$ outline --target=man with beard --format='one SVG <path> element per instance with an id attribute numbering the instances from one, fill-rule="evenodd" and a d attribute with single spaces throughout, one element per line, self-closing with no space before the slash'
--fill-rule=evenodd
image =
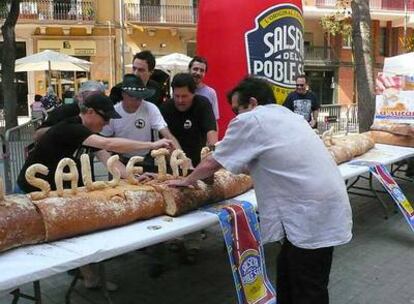
<path id="1" fill-rule="evenodd" d="M 195 56 L 189 63 L 189 72 L 192 76 L 197 86 L 195 94 L 200 95 L 206 97 L 209 101 L 212 107 L 216 121 L 219 119 L 219 112 L 217 96 L 216 91 L 212 88 L 203 82 L 208 68 L 208 64 L 205 58 L 199 56 Z"/>

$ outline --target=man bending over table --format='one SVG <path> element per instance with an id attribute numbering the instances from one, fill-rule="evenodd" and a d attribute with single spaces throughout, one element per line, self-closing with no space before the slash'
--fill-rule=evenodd
<path id="1" fill-rule="evenodd" d="M 197 180 L 207 178 L 220 168 L 224 168 L 234 173 L 239 173 L 247 169 L 252 177 L 257 198 L 261 229 L 264 242 L 279 241 L 283 242 L 277 263 L 277 288 L 278 304 L 329 304 L 328 285 L 334 247 L 351 241 L 352 215 L 345 184 L 335 163 L 319 138 L 304 119 L 282 106 L 277 105 L 271 88 L 264 80 L 248 77 L 241 81 L 227 96 L 236 116 L 231 122 L 224 137 L 212 155 L 204 159 L 189 176 L 184 179 L 166 182 L 171 186 L 189 186 L 194 184 Z"/>

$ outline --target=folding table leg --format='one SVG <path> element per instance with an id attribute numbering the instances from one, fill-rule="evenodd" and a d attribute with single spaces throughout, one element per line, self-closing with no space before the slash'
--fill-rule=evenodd
<path id="1" fill-rule="evenodd" d="M 19 300 L 20 296 L 20 289 L 16 289 L 11 292 L 11 293 L 13 296 L 12 304 L 17 304 Z"/>
<path id="2" fill-rule="evenodd" d="M 113 304 L 112 300 L 108 291 L 106 282 L 107 282 L 106 278 L 106 274 L 105 270 L 104 263 L 99 263 L 99 273 L 102 286 L 101 289 L 106 300 L 108 304 Z"/>
<path id="3" fill-rule="evenodd" d="M 74 288 L 77 282 L 80 278 L 81 274 L 79 268 L 78 270 L 77 268 L 76 273 L 65 295 L 65 302 L 66 304 L 70 304 L 71 300 L 70 299 L 71 295 L 74 290 Z"/>
<path id="4" fill-rule="evenodd" d="M 42 304 L 41 293 L 40 283 L 39 281 L 35 281 L 34 283 L 33 281 L 34 289 L 35 303 L 38 304 Z"/>
<path id="5" fill-rule="evenodd" d="M 34 296 L 29 295 L 22 293 L 21 293 L 19 288 L 12 291 L 11 293 L 13 296 L 12 304 L 17 304 L 20 298 L 22 298 L 27 299 L 32 301 L 36 304 L 42 304 L 41 293 L 40 282 L 38 281 L 34 281 L 33 284 L 34 292 Z"/>
<path id="6" fill-rule="evenodd" d="M 101 284 L 102 285 L 100 289 L 105 299 L 108 304 L 113 304 L 112 300 L 108 291 L 106 287 L 106 274 L 104 264 L 103 262 L 102 262 L 98 264 L 98 272 Z M 74 291 L 76 292 L 75 287 L 81 276 L 80 270 L 78 269 L 73 280 L 72 281 L 65 296 L 65 302 L 66 304 L 70 304 L 71 302 L 71 296 Z"/>
<path id="7" fill-rule="evenodd" d="M 378 193 L 383 193 L 385 194 L 388 193 L 384 190 L 378 190 L 374 188 L 373 183 L 373 177 L 372 173 L 369 173 L 369 177 L 363 176 L 361 175 L 356 178 L 351 184 L 348 184 L 349 180 L 346 180 L 347 189 L 349 194 L 352 194 L 360 196 L 375 198 L 379 201 L 383 209 L 384 213 L 384 218 L 388 220 L 388 208 L 386 204 L 382 198 L 380 197 Z M 361 179 L 363 179 L 368 180 L 369 186 L 368 188 L 354 185 Z M 360 190 L 359 192 L 353 191 L 350 190 L 353 189 Z"/>

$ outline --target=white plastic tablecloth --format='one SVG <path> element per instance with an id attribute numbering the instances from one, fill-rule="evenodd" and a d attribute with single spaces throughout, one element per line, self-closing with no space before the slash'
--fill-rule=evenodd
<path id="1" fill-rule="evenodd" d="M 89 263 L 102 261 L 137 249 L 142 248 L 206 228 L 219 222 L 217 216 L 211 213 L 199 210 L 174 218 L 162 216 L 124 226 L 50 243 L 28 246 L 8 251 L 0 254 L 0 293 L 13 289 L 23 284 L 48 277 Z M 376 147 L 358 159 L 379 162 L 386 165 L 414 156 L 414 148 L 410 148 L 382 145 L 376 145 Z M 368 167 L 355 166 L 345 163 L 338 167 L 344 179 L 355 177 L 368 171 Z M 248 201 L 255 205 L 257 204 L 254 189 L 237 197 L 235 199 Z"/>
<path id="2" fill-rule="evenodd" d="M 354 160 L 358 160 L 369 161 L 380 163 L 384 165 L 389 165 L 400 161 L 414 156 L 414 148 L 395 146 L 380 144 L 376 144 L 374 148 L 369 151 L 361 156 L 354 159 Z M 369 171 L 368 167 L 353 165 L 348 162 L 338 166 L 339 169 L 344 180 L 358 176 Z"/>
<path id="3" fill-rule="evenodd" d="M 162 216 L 147 220 L 134 223 L 128 225 L 54 242 L 17 248 L 0 254 L 0 294 L 11 290 L 23 284 L 48 277 L 92 262 L 98 262 L 141 248 L 162 242 L 193 232 L 203 229 L 218 223 L 218 217 L 212 213 L 198 210 L 175 218 Z M 256 206 L 256 198 L 253 189 L 235 198 L 239 200 L 249 201 Z"/>

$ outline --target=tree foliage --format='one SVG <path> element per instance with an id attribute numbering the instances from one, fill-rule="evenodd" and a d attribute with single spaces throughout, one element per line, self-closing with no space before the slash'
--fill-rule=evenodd
<path id="1" fill-rule="evenodd" d="M 6 17 L 2 26 L 1 27 L 1 31 L 3 38 L 3 45 L 1 57 L 1 64 L 2 86 L 4 101 L 4 109 L 6 124 L 6 130 L 17 125 L 17 97 L 15 81 L 15 68 L 16 46 L 15 28 L 19 14 L 20 0 L 2 0 L 2 7 L 0 7 L 0 11 L 6 12 Z"/>
<path id="2" fill-rule="evenodd" d="M 400 38 L 401 43 L 403 44 L 404 48 L 407 52 L 413 52 L 414 50 L 414 35 L 412 36 L 408 36 Z"/>
<path id="3" fill-rule="evenodd" d="M 373 57 L 371 33 L 371 20 L 369 6 L 369 0 L 337 0 L 336 6 L 336 10 L 333 14 L 325 16 L 321 19 L 321 25 L 324 31 L 332 35 L 341 35 L 345 37 L 352 35 L 352 45 L 354 73 L 356 87 L 354 89 L 357 93 L 359 125 L 360 132 L 369 130 L 373 120 L 375 109 L 374 80 L 373 67 Z"/>
<path id="4" fill-rule="evenodd" d="M 336 3 L 336 11 L 332 14 L 322 17 L 320 23 L 324 31 L 334 36 L 340 34 L 345 37 L 351 35 L 352 31 L 351 17 L 350 0 L 338 0 Z"/>

